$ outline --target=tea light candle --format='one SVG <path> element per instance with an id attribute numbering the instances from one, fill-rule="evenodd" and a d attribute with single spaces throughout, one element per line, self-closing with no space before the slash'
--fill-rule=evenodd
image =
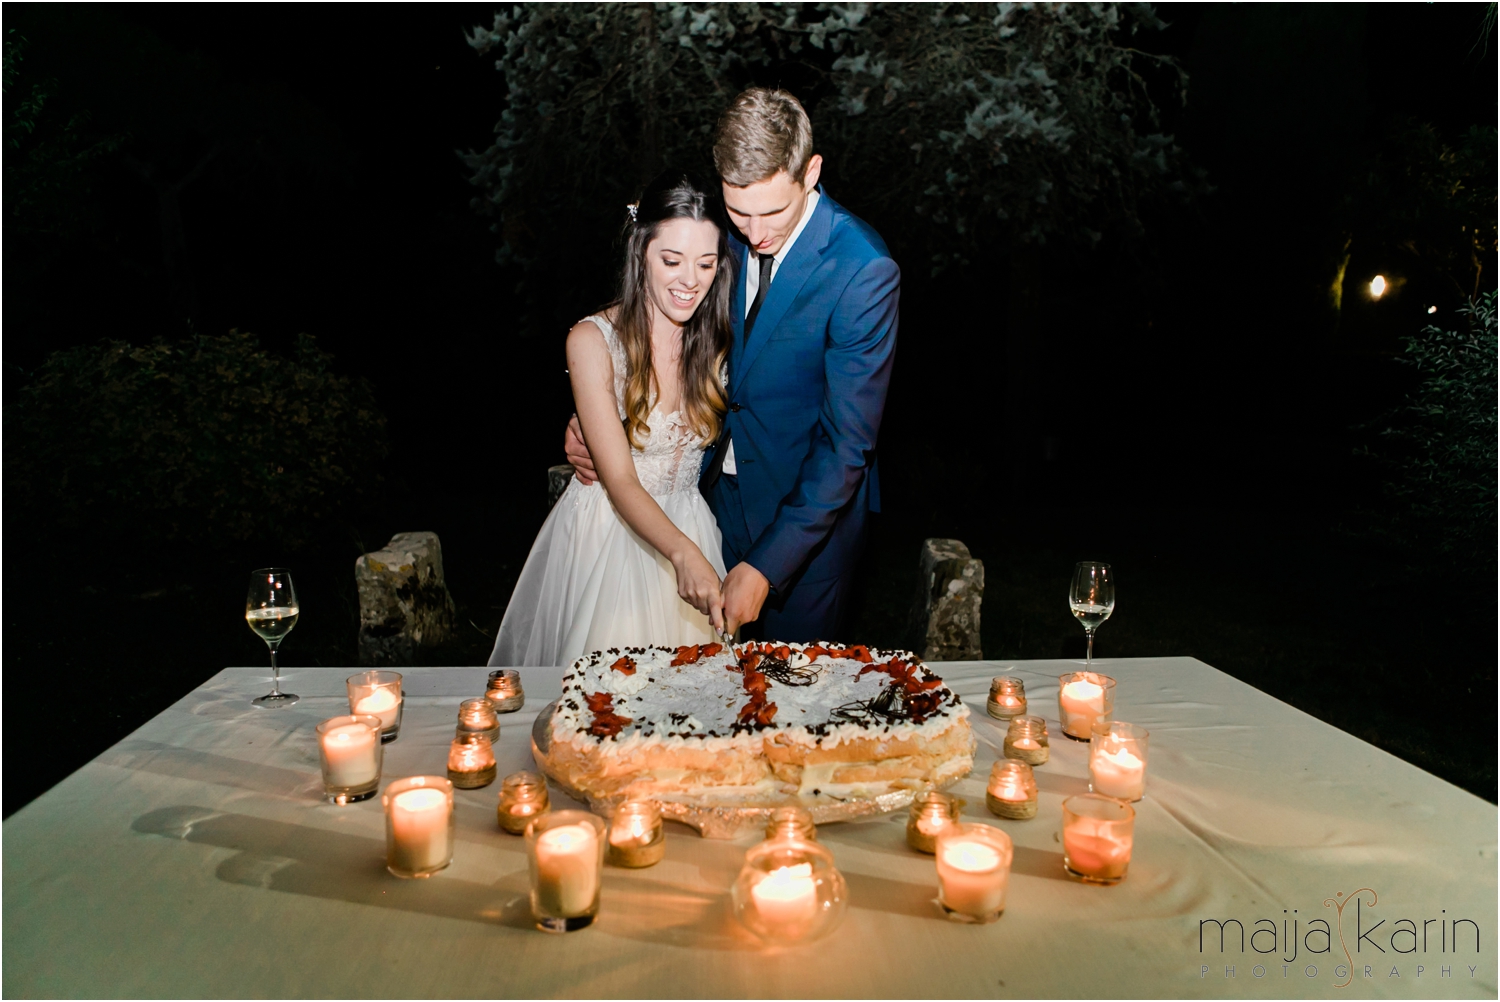
<path id="1" fill-rule="evenodd" d="M 986 825 L 960 823 L 945 832 L 937 841 L 936 864 L 940 887 L 939 903 L 950 916 L 960 920 L 986 922 L 996 920 L 1004 908 L 1013 853 L 1012 841 L 1006 833 Z"/>
<path id="2" fill-rule="evenodd" d="M 993 764 L 986 794 L 986 802 L 991 812 L 1001 817 L 1011 819 L 1028 819 L 1036 816 L 1038 804 L 1038 794 L 1034 776 L 1030 764 L 1014 759 L 1004 759 Z"/>
<path id="3" fill-rule="evenodd" d="M 1093 672 L 1073 672 L 1060 676 L 1059 711 L 1063 734 L 1078 740 L 1090 740 L 1094 722 L 1107 718 L 1112 710 L 1112 691 L 1116 680 Z"/>
<path id="4" fill-rule="evenodd" d="M 528 856 L 531 866 L 531 898 L 533 914 L 540 929 L 559 932 L 581 928 L 590 923 L 598 908 L 603 850 L 603 822 L 592 815 L 579 811 L 564 811 L 547 815 L 532 824 L 527 833 Z"/>
<path id="5" fill-rule="evenodd" d="M 1103 721 L 1094 726 L 1089 761 L 1091 791 L 1127 801 L 1137 801 L 1143 799 L 1149 734 L 1145 728 L 1124 722 Z"/>
<path id="6" fill-rule="evenodd" d="M 450 747 L 447 770 L 448 777 L 456 787 L 467 789 L 481 788 L 494 781 L 497 767 L 490 739 L 483 733 L 469 733 L 459 729 Z"/>
<path id="7" fill-rule="evenodd" d="M 450 865 L 453 846 L 452 784 L 439 776 L 419 776 L 397 781 L 389 786 L 384 797 L 387 839 L 387 869 L 395 875 L 402 877 L 425 877 Z"/>
<path id="8" fill-rule="evenodd" d="M 1007 720 L 1027 713 L 1027 704 L 1023 680 L 1013 676 L 1000 676 L 993 679 L 986 707 L 988 714 L 998 719 Z"/>
<path id="9" fill-rule="evenodd" d="M 618 866 L 638 868 L 654 865 L 665 856 L 665 839 L 660 809 L 652 802 L 628 802 L 617 810 L 610 827 L 608 854 L 610 862 Z"/>
<path id="10" fill-rule="evenodd" d="M 551 804 L 544 777 L 535 773 L 523 771 L 508 775 L 502 783 L 497 811 L 497 817 L 501 828 L 511 834 L 522 835 L 533 820 L 547 813 Z"/>
<path id="11" fill-rule="evenodd" d="M 796 805 L 786 805 L 774 809 L 768 819 L 765 832 L 767 839 L 789 836 L 816 841 L 817 836 L 816 827 L 811 811 Z"/>
<path id="12" fill-rule="evenodd" d="M 812 874 L 811 864 L 803 863 L 774 870 L 752 887 L 752 895 L 757 911 L 765 922 L 791 930 L 809 924 L 816 914 L 817 904 L 816 886 Z"/>
<path id="13" fill-rule="evenodd" d="M 959 816 L 959 803 L 951 796 L 942 792 L 930 791 L 918 796 L 911 805 L 906 832 L 906 838 L 909 846 L 918 851 L 930 854 L 935 852 L 937 838 L 943 831 L 956 824 Z"/>
<path id="14" fill-rule="evenodd" d="M 382 748 L 379 738 L 379 720 L 373 716 L 336 716 L 320 723 L 317 727 L 321 770 L 326 794 L 333 803 L 342 805 L 368 799 L 378 790 L 382 761 Z"/>
<path id="15" fill-rule="evenodd" d="M 519 672 L 513 669 L 500 669 L 489 673 L 485 698 L 489 700 L 497 713 L 515 712 L 524 706 L 524 693 Z"/>
<path id="16" fill-rule="evenodd" d="M 1069 797 L 1063 804 L 1063 840 L 1065 870 L 1071 875 L 1086 882 L 1109 884 L 1116 883 L 1125 876 L 1132 855 L 1134 810 L 1127 804 L 1114 798 L 1092 793 Z"/>
<path id="17" fill-rule="evenodd" d="M 1045 721 L 1042 717 L 1028 715 L 1017 717 L 1011 720 L 1003 745 L 1003 752 L 1006 758 L 1019 760 L 1033 766 L 1044 764 L 1050 760 L 1050 746 Z"/>
<path id="18" fill-rule="evenodd" d="M 477 698 L 462 701 L 458 713 L 458 731 L 481 734 L 488 738 L 492 745 L 499 741 L 500 729 L 498 716 L 489 699 Z"/>
<path id="19" fill-rule="evenodd" d="M 376 716 L 381 722 L 382 741 L 388 742 L 394 740 L 399 732 L 403 702 L 401 687 L 402 677 L 400 673 L 389 671 L 367 671 L 350 676 L 346 681 L 351 714 Z"/>

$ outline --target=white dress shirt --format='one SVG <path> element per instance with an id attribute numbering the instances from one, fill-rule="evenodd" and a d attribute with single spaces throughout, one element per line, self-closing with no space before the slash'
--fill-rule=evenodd
<path id="1" fill-rule="evenodd" d="M 771 278 L 773 283 L 781 265 L 805 228 L 816 207 L 820 193 L 815 189 L 808 194 L 803 213 L 797 225 L 772 261 Z M 747 318 L 759 288 L 760 256 L 751 250 L 746 269 L 745 311 Z M 726 451 L 722 469 L 723 474 L 738 475 L 732 438 L 725 444 Z"/>

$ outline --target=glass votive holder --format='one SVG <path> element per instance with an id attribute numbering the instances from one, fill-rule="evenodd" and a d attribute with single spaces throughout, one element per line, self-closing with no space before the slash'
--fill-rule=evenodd
<path id="1" fill-rule="evenodd" d="M 1050 744 L 1045 720 L 1038 716 L 1027 715 L 1011 719 L 1003 744 L 1003 753 L 1006 758 L 1019 760 L 1033 766 L 1044 764 L 1050 760 Z"/>
<path id="2" fill-rule="evenodd" d="M 525 832 L 530 872 L 530 896 L 532 913 L 537 929 L 549 932 L 567 932 L 584 928 L 591 924 L 598 912 L 605 845 L 605 824 L 599 817 L 583 811 L 568 810 L 549 813 L 535 818 Z"/>
<path id="3" fill-rule="evenodd" d="M 492 744 L 486 734 L 465 732 L 459 729 L 450 745 L 447 769 L 448 778 L 457 788 L 470 789 L 482 788 L 495 780 L 497 767 Z"/>
<path id="4" fill-rule="evenodd" d="M 911 805 L 906 830 L 906 839 L 909 846 L 918 851 L 930 854 L 935 853 L 937 837 L 940 833 L 958 823 L 960 805 L 954 797 L 938 791 L 927 791 L 917 795 Z"/>
<path id="5" fill-rule="evenodd" d="M 811 811 L 796 805 L 784 805 L 773 810 L 767 822 L 765 833 L 767 839 L 791 836 L 817 841 L 816 826 Z"/>
<path id="6" fill-rule="evenodd" d="M 370 715 L 378 717 L 381 723 L 381 741 L 388 742 L 395 740 L 399 733 L 403 707 L 402 674 L 392 671 L 372 670 L 358 673 L 347 678 L 346 683 L 350 713 L 354 715 Z"/>
<path id="7" fill-rule="evenodd" d="M 545 779 L 538 773 L 522 771 L 507 775 L 502 782 L 497 810 L 498 820 L 501 828 L 510 834 L 523 835 L 531 821 L 547 813 L 550 808 L 550 800 Z"/>
<path id="8" fill-rule="evenodd" d="M 489 673 L 485 697 L 491 704 L 497 713 L 507 713 L 519 710 L 523 707 L 525 698 L 519 671 L 512 669 L 499 669 Z"/>
<path id="9" fill-rule="evenodd" d="M 745 863 L 730 892 L 735 917 L 756 936 L 771 944 L 790 945 L 813 941 L 830 933 L 842 920 L 847 902 L 847 885 L 835 866 L 831 853 L 815 841 L 789 836 L 762 841 L 747 852 Z"/>
<path id="10" fill-rule="evenodd" d="M 447 866 L 451 863 L 454 841 L 453 784 L 441 776 L 414 776 L 395 781 L 388 785 L 382 798 L 385 816 L 387 855 L 387 869 L 396 876 L 406 878 L 425 878 Z"/>
<path id="11" fill-rule="evenodd" d="M 986 793 L 986 803 L 991 812 L 1000 817 L 1014 820 L 1029 819 L 1036 816 L 1038 807 L 1038 791 L 1031 765 L 1018 759 L 1001 759 L 992 765 Z"/>
<path id="12" fill-rule="evenodd" d="M 458 711 L 457 727 L 459 731 L 485 735 L 493 745 L 499 742 L 500 728 L 498 715 L 490 701 L 484 698 L 463 700 Z"/>
<path id="13" fill-rule="evenodd" d="M 1126 874 L 1132 854 L 1134 809 L 1122 800 L 1090 792 L 1067 798 L 1063 803 L 1063 829 L 1064 867 L 1068 874 L 1084 882 L 1103 884 L 1117 884 Z"/>
<path id="14" fill-rule="evenodd" d="M 961 823 L 948 828 L 938 837 L 935 857 L 939 883 L 939 904 L 949 917 L 957 921 L 984 923 L 995 921 L 1004 910 L 1014 849 L 1010 835 L 987 824 Z"/>
<path id="15" fill-rule="evenodd" d="M 378 790 L 383 762 L 383 748 L 380 738 L 380 722 L 378 718 L 366 715 L 341 715 L 323 721 L 316 726 L 322 776 L 326 795 L 332 803 L 344 805 L 370 799 Z"/>
<path id="16" fill-rule="evenodd" d="M 1126 801 L 1140 801 L 1144 795 L 1148 751 L 1149 731 L 1137 725 L 1106 720 L 1095 722 L 1089 754 L 1090 791 Z"/>
<path id="17" fill-rule="evenodd" d="M 613 865 L 630 868 L 642 868 L 652 866 L 664 859 L 666 845 L 663 820 L 659 805 L 649 801 L 633 801 L 622 804 L 616 811 L 609 826 L 608 843 L 608 861 Z"/>
<path id="18" fill-rule="evenodd" d="M 1093 726 L 1096 721 L 1109 719 L 1112 713 L 1116 681 L 1112 678 L 1092 671 L 1075 671 L 1059 676 L 1059 717 L 1064 735 L 1076 740 L 1087 741 L 1091 739 Z"/>
<path id="19" fill-rule="evenodd" d="M 1012 676 L 998 676 L 993 679 L 986 707 L 988 714 L 996 719 L 1009 720 L 1027 713 L 1028 706 L 1023 679 Z"/>

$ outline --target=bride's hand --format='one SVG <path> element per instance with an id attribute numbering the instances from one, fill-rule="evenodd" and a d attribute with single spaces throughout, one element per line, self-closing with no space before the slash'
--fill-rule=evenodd
<path id="1" fill-rule="evenodd" d="M 719 579 L 715 570 L 697 547 L 690 547 L 687 552 L 673 560 L 680 597 L 700 612 L 708 616 L 715 629 L 723 629 L 723 596 Z"/>

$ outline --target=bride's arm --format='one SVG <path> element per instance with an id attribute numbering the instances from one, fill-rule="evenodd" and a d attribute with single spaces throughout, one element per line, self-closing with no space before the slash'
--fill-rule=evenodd
<path id="1" fill-rule="evenodd" d="M 581 321 L 570 331 L 567 341 L 567 359 L 575 404 L 583 436 L 598 475 L 617 511 L 630 527 L 671 562 L 675 569 L 680 597 L 708 616 L 716 628 L 722 627 L 722 597 L 718 576 L 696 544 L 674 525 L 639 482 L 626 433 L 621 421 L 614 388 L 613 362 L 600 330 L 590 321 Z"/>

